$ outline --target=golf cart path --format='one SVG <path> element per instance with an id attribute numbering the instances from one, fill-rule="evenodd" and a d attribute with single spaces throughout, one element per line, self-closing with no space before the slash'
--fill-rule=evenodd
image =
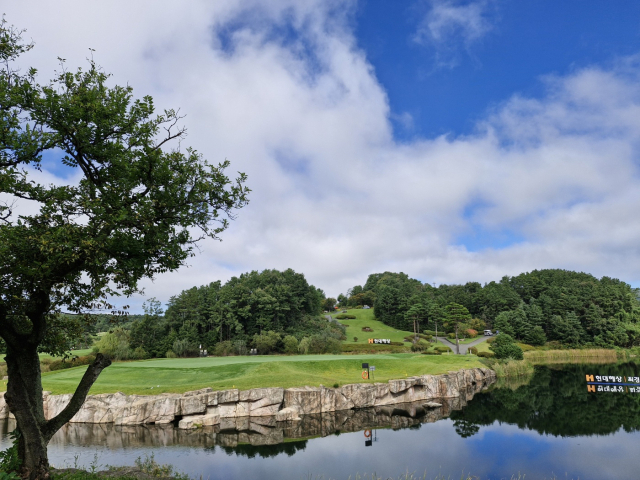
<path id="1" fill-rule="evenodd" d="M 492 337 L 486 336 L 487 337 L 482 337 L 469 343 L 465 344 L 460 343 L 459 346 L 460 350 L 460 354 L 467 354 L 469 348 L 474 346 L 485 341 Z M 436 337 L 438 341 L 442 342 L 445 346 L 449 346 L 455 354 L 456 348 L 455 343 L 450 341 L 446 338 L 442 337 Z"/>

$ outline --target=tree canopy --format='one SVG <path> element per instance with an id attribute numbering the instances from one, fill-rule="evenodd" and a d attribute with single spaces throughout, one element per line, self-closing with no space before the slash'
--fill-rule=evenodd
<path id="1" fill-rule="evenodd" d="M 447 322 L 447 305 L 456 304 L 465 308 L 472 318 L 462 323 L 477 330 L 485 325 L 509 334 L 516 340 L 538 345 L 551 341 L 569 345 L 584 345 L 629 347 L 640 344 L 640 304 L 637 290 L 622 281 L 606 277 L 599 279 L 589 274 L 557 269 L 537 270 L 512 277 L 505 276 L 498 282 L 492 282 L 482 285 L 477 282 L 469 282 L 463 285 L 440 285 L 436 287 L 412 278 L 403 273 L 384 272 L 369 275 L 364 287 L 358 287 L 358 296 L 368 295 L 375 298 L 374 307 L 376 318 L 393 327 L 411 331 L 414 315 L 408 314 L 418 304 L 428 313 L 422 320 L 423 325 L 433 330 L 436 322 L 445 323 L 448 331 L 454 331 L 454 324 Z"/>
<path id="2" fill-rule="evenodd" d="M 6 344 L 9 381 L 5 396 L 22 434 L 19 446 L 24 476 L 48 478 L 47 444 L 52 435 L 78 411 L 90 387 L 109 360 L 99 355 L 89 368 L 67 408 L 51 420 L 44 420 L 38 351 L 62 353 L 78 330 L 78 323 L 58 314 L 63 310 L 78 314 L 107 304 L 109 296 L 136 293 L 139 280 L 179 268 L 192 255 L 195 242 L 206 237 L 215 238 L 227 228 L 235 210 L 248 203 L 244 173 L 231 181 L 224 173 L 229 161 L 211 165 L 193 148 L 169 148 L 171 141 L 185 138 L 178 113 L 172 109 L 155 115 L 152 97 L 134 99 L 132 87 L 111 86 L 110 78 L 91 60 L 86 70 L 68 71 L 61 62 L 61 70 L 49 83 L 39 84 L 35 68 L 23 73 L 14 66 L 18 56 L 32 48 L 21 41 L 21 33 L 1 20 L 0 31 L 0 189 L 6 202 L 0 206 L 0 335 Z M 41 173 L 45 154 L 71 173 L 69 182 L 49 183 Z"/>

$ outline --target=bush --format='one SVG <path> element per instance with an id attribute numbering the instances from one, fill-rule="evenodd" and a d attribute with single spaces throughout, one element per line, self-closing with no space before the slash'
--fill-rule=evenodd
<path id="1" fill-rule="evenodd" d="M 281 336 L 279 333 L 272 331 L 268 331 L 258 334 L 254 335 L 253 339 L 253 343 L 259 354 L 264 355 L 268 354 L 277 350 L 278 345 L 281 341 Z"/>
<path id="2" fill-rule="evenodd" d="M 339 320 L 348 319 L 354 319 L 358 318 L 354 315 L 343 314 L 339 314 L 334 317 Z"/>
<path id="3" fill-rule="evenodd" d="M 414 352 L 420 352 L 424 351 L 426 347 L 425 346 L 420 344 L 421 343 L 413 343 L 411 346 L 411 351 Z"/>
<path id="4" fill-rule="evenodd" d="M 477 347 L 474 346 L 469 349 L 469 352 L 474 355 L 478 355 L 478 351 Z"/>
<path id="5" fill-rule="evenodd" d="M 336 339 L 326 335 L 312 335 L 311 337 L 307 337 L 309 341 L 306 353 L 312 354 L 333 353 L 341 353 L 341 345 L 340 341 Z"/>
<path id="6" fill-rule="evenodd" d="M 168 350 L 166 353 L 166 358 L 175 358 L 179 357 L 171 350 Z"/>
<path id="7" fill-rule="evenodd" d="M 495 357 L 495 354 L 493 352 L 489 352 L 483 351 L 482 352 L 478 352 L 477 355 L 479 357 L 490 358 Z"/>
<path id="8" fill-rule="evenodd" d="M 434 350 L 438 352 L 445 353 L 450 352 L 452 351 L 450 347 L 449 347 L 441 345 L 434 347 Z"/>
<path id="9" fill-rule="evenodd" d="M 456 337 L 455 333 L 451 333 L 447 334 L 447 336 L 448 338 L 453 340 L 453 339 L 457 338 Z"/>
<path id="10" fill-rule="evenodd" d="M 424 330 L 423 333 L 424 335 L 431 336 L 435 336 L 436 332 L 434 331 L 428 330 Z"/>
<path id="11" fill-rule="evenodd" d="M 478 336 L 478 332 L 475 330 L 470 328 L 465 330 L 465 333 L 468 338 L 474 338 Z"/>
<path id="12" fill-rule="evenodd" d="M 373 332 L 373 329 L 369 328 L 371 327 L 366 326 L 364 327 L 362 327 L 362 331 L 367 332 Z"/>
<path id="13" fill-rule="evenodd" d="M 298 349 L 299 343 L 296 337 L 291 335 L 289 335 L 284 337 L 283 341 L 284 353 L 289 354 L 296 354 L 298 353 Z"/>
<path id="14" fill-rule="evenodd" d="M 96 347 L 99 352 L 115 360 L 127 360 L 133 357 L 133 352 L 130 348 L 129 341 L 129 332 L 120 327 L 102 336 L 96 344 Z"/>
<path id="15" fill-rule="evenodd" d="M 422 354 L 427 355 L 442 355 L 442 352 L 437 351 L 433 350 L 425 350 L 427 351 L 423 351 Z"/>
<path id="16" fill-rule="evenodd" d="M 358 342 L 358 337 L 355 337 L 354 335 L 353 340 L 354 342 Z"/>
<path id="17" fill-rule="evenodd" d="M 49 365 L 49 370 L 52 371 L 60 370 L 74 367 L 83 365 L 87 365 L 92 364 L 96 357 L 93 355 L 83 356 L 74 358 L 67 360 L 61 359 L 52 361 Z"/>
<path id="18" fill-rule="evenodd" d="M 175 354 L 180 357 L 195 357 L 199 356 L 199 348 L 197 344 L 187 339 L 178 339 L 173 342 L 172 349 Z"/>
<path id="19" fill-rule="evenodd" d="M 150 358 L 149 354 L 141 347 L 137 347 L 132 353 L 132 359 L 141 360 L 147 359 Z"/>
<path id="20" fill-rule="evenodd" d="M 491 337 L 486 340 L 486 342 L 489 344 L 491 344 L 495 342 L 496 338 L 497 337 Z"/>
<path id="21" fill-rule="evenodd" d="M 495 354 L 495 358 L 502 359 L 511 358 L 517 360 L 523 360 L 523 350 L 516 344 L 511 336 L 507 334 L 498 334 L 490 348 Z"/>
<path id="22" fill-rule="evenodd" d="M 236 354 L 234 350 L 233 342 L 227 340 L 219 343 L 215 345 L 213 352 L 214 356 L 228 356 Z"/>

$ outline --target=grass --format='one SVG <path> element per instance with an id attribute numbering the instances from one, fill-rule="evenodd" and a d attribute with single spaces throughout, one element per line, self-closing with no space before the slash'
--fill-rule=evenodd
<path id="1" fill-rule="evenodd" d="M 543 363 L 572 363 L 577 361 L 580 363 L 609 363 L 618 361 L 618 355 L 616 350 L 608 349 L 569 349 L 567 350 L 539 350 L 529 351 L 524 353 L 525 360 L 536 364 Z"/>
<path id="2" fill-rule="evenodd" d="M 495 371 L 498 378 L 513 377 L 519 377 L 532 375 L 534 372 L 534 366 L 526 360 L 514 360 L 510 359 L 507 361 L 494 361 L 486 363 Z"/>
<path id="3" fill-rule="evenodd" d="M 233 388 L 246 389 L 277 386 L 281 387 L 310 386 L 356 383 L 365 383 L 361 377 L 361 363 L 365 362 L 376 366 L 375 379 L 367 382 L 383 382 L 415 375 L 444 373 L 465 368 L 484 367 L 477 357 L 452 355 L 432 356 L 416 354 L 356 354 L 350 355 L 247 356 L 180 359 L 158 359 L 143 361 L 115 363 L 103 371 L 91 390 L 91 394 L 121 392 L 134 394 L 182 393 L 186 391 L 207 387 L 219 390 Z M 55 394 L 74 392 L 87 367 L 77 367 L 59 371 L 42 373 L 43 388 Z"/>
<path id="4" fill-rule="evenodd" d="M 404 342 L 404 336 L 413 335 L 413 332 L 398 330 L 388 326 L 379 321 L 374 319 L 373 309 L 352 309 L 347 311 L 347 314 L 356 316 L 356 319 L 346 319 L 337 321 L 347 326 L 346 339 L 343 344 L 367 344 L 369 338 L 386 338 L 396 342 Z M 374 331 L 370 332 L 362 331 L 362 327 L 369 327 Z M 358 338 L 357 342 L 352 341 L 354 337 Z M 334 317 L 341 313 L 338 312 L 332 315 Z"/>

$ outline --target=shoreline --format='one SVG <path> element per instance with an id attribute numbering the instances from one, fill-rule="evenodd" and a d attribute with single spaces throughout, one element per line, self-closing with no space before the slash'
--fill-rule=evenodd
<path id="1" fill-rule="evenodd" d="M 188 429 L 217 425 L 224 419 L 275 416 L 277 421 L 298 421 L 304 415 L 383 406 L 401 403 L 428 402 L 440 399 L 462 397 L 466 400 L 496 382 L 496 373 L 488 368 L 473 368 L 437 375 L 426 375 L 390 380 L 386 383 L 360 384 L 349 384 L 337 388 L 321 387 L 300 387 L 288 388 L 276 387 L 245 390 L 232 389 L 219 391 L 207 388 L 179 394 L 141 395 L 126 395 L 121 393 L 90 395 L 69 423 L 112 423 L 117 425 L 169 424 L 177 422 L 179 428 Z M 43 396 L 45 416 L 48 420 L 63 410 L 71 399 L 72 394 L 54 395 L 44 392 Z M 2 396 L 0 400 L 0 419 L 12 417 Z"/>

